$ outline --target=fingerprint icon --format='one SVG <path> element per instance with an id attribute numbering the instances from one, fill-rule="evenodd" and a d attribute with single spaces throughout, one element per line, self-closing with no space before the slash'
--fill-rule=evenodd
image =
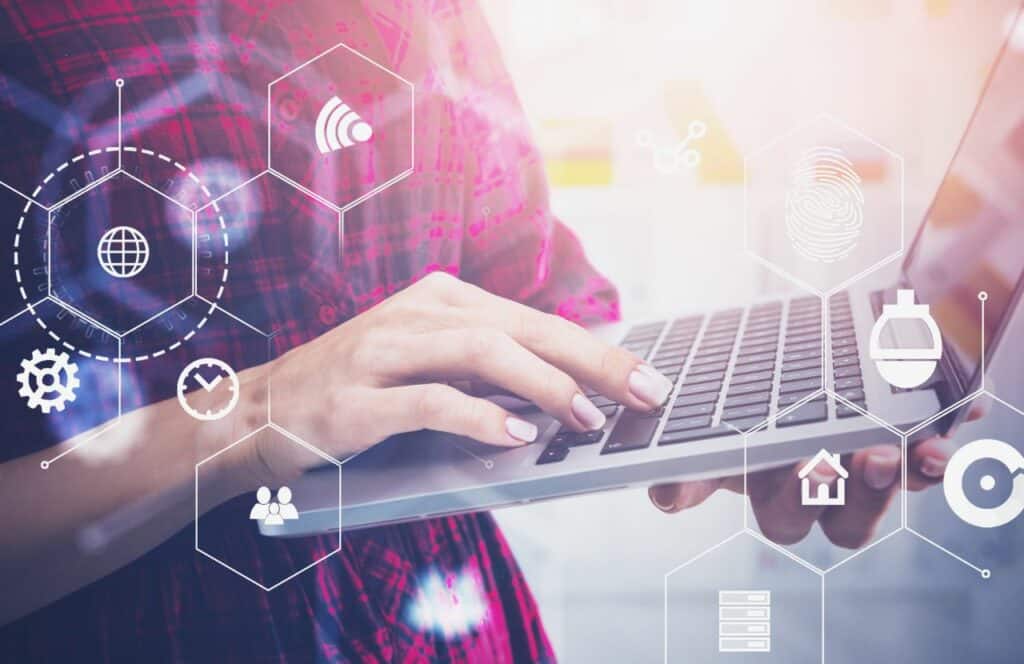
<path id="1" fill-rule="evenodd" d="M 854 169 L 852 163 L 841 149 L 818 146 L 805 151 L 792 172 L 792 182 L 786 196 L 785 218 L 787 234 L 795 250 L 804 257 L 817 262 L 830 263 L 838 261 L 849 255 L 856 246 L 862 230 L 864 197 L 860 187 L 861 179 Z"/>
<path id="2" fill-rule="evenodd" d="M 314 130 L 316 143 L 320 152 L 324 154 L 367 141 L 372 137 L 373 131 L 371 126 L 337 96 L 332 96 L 322 107 L 317 117 Z"/>

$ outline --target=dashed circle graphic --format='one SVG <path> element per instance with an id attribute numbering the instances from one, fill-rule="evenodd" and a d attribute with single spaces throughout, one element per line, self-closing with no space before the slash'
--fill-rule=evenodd
<path id="1" fill-rule="evenodd" d="M 808 260 L 825 263 L 832 263 L 847 257 L 856 247 L 862 231 L 864 198 L 860 185 L 861 179 L 842 149 L 818 146 L 805 150 L 793 170 L 790 187 L 787 191 L 785 205 L 785 222 L 788 237 L 794 249 Z"/>
<path id="2" fill-rule="evenodd" d="M 219 206 L 210 190 L 194 173 L 179 162 L 166 155 L 149 149 L 132 146 L 122 146 L 121 150 L 128 153 L 135 153 L 158 159 L 171 165 L 192 180 L 201 191 L 216 214 L 222 235 L 224 248 L 224 260 L 220 283 L 213 299 L 208 302 L 209 308 L 189 331 L 166 347 L 149 353 L 128 357 L 114 357 L 93 353 L 77 346 L 62 337 L 49 327 L 35 310 L 35 303 L 30 300 L 22 278 L 20 257 L 21 235 L 25 221 L 33 204 L 28 200 L 21 212 L 16 226 L 13 257 L 15 277 L 19 292 L 28 310 L 40 326 L 53 340 L 64 348 L 77 354 L 94 360 L 118 363 L 125 363 L 156 358 L 176 349 L 191 339 L 209 320 L 224 292 L 229 272 L 229 238 L 225 220 Z M 31 198 L 35 199 L 57 174 L 70 166 L 87 158 L 120 150 L 116 145 L 81 153 L 62 163 L 47 175 L 31 194 Z M 60 207 L 60 201 L 47 211 Z"/>

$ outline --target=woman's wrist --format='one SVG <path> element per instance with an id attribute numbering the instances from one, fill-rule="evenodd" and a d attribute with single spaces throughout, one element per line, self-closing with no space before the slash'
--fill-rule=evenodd
<path id="1" fill-rule="evenodd" d="M 212 422 L 198 422 L 197 442 L 200 453 L 210 467 L 208 471 L 215 474 L 218 491 L 227 499 L 256 490 L 259 486 L 284 485 L 300 475 L 302 470 L 286 456 L 278 453 L 280 446 L 275 444 L 275 436 L 280 436 L 269 425 L 269 381 L 274 366 L 274 361 L 239 372 L 239 400 L 234 409 L 223 419 Z"/>

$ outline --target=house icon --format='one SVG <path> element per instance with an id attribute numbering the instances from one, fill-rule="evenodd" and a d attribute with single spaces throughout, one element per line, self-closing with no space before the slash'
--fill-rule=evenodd
<path id="1" fill-rule="evenodd" d="M 845 504 L 845 484 L 848 477 L 848 471 L 842 466 L 839 453 L 833 454 L 822 448 L 809 462 L 802 467 L 798 474 L 801 481 L 801 503 L 805 506 L 841 506 Z M 822 463 L 828 464 L 838 476 L 834 486 L 836 495 L 830 495 L 830 487 L 826 485 L 818 485 L 816 494 L 812 496 L 809 474 Z"/>

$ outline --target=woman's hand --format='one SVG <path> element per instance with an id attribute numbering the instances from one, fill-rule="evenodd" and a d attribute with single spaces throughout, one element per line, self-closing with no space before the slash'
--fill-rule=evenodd
<path id="1" fill-rule="evenodd" d="M 453 387 L 451 383 L 485 383 L 527 399 L 577 431 L 602 428 L 606 418 L 583 393 L 583 384 L 632 409 L 650 410 L 663 404 L 673 386 L 667 379 L 626 350 L 606 344 L 582 328 L 566 320 L 493 295 L 443 273 L 434 273 L 317 339 L 291 351 L 269 365 L 275 412 L 288 412 L 289 419 L 317 433 L 317 441 L 333 441 L 326 453 L 342 457 L 366 448 L 394 434 L 427 428 L 467 436 L 492 445 L 517 446 L 536 440 L 537 428 L 494 403 Z M 305 470 L 298 459 L 288 458 L 288 447 L 265 444 L 257 456 L 275 478 L 285 480 Z"/>
<path id="2" fill-rule="evenodd" d="M 825 535 L 836 545 L 848 548 L 858 548 L 870 542 L 877 526 L 900 486 L 900 449 L 894 445 L 879 445 L 857 451 L 843 461 L 849 472 L 845 505 L 841 507 L 811 507 L 801 505 L 801 481 L 797 474 L 804 463 L 781 468 L 753 473 L 748 477 L 747 492 L 762 533 L 776 543 L 787 545 L 800 541 L 808 534 L 815 522 L 819 522 Z M 698 505 L 720 488 L 743 493 L 743 480 L 741 475 L 722 479 L 660 485 L 649 488 L 649 497 L 656 507 L 667 513 L 673 513 Z M 913 445 L 909 448 L 908 490 L 919 491 L 940 482 L 955 446 L 949 438 L 936 437 Z M 982 400 L 975 400 L 967 419 L 976 420 L 983 416 L 989 406 Z M 817 469 L 810 476 L 820 484 L 835 482 L 836 476 Z"/>

